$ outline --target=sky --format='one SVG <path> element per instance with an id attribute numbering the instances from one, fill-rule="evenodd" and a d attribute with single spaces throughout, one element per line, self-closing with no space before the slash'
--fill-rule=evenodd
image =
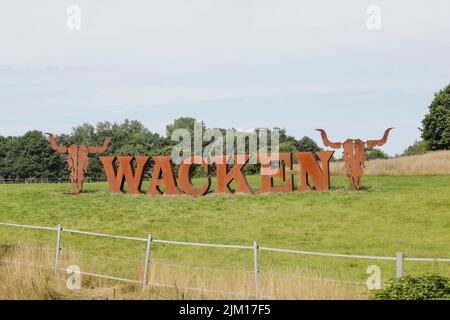
<path id="1" fill-rule="evenodd" d="M 379 139 L 387 127 L 395 127 L 390 139 L 382 149 L 390 155 L 400 153 L 420 137 L 420 123 L 436 93 L 450 82 L 450 0 L 421 1 L 413 0 L 368 1 L 362 0 L 324 1 L 276 0 L 47 0 L 33 1 L 17 0 L 2 3 L 0 13 L 0 135 L 19 135 L 33 129 L 57 133 L 70 133 L 72 128 L 85 122 L 139 120 L 152 131 L 164 134 L 166 125 L 181 116 L 191 116 L 204 121 L 208 127 L 238 128 L 244 130 L 261 127 L 282 127 L 297 138 L 308 136 L 320 142 L 316 128 L 326 128 L 331 140 L 342 141 L 348 138 Z M 79 16 L 68 10 L 72 4 L 80 9 Z M 79 29 L 73 27 L 75 21 L 79 21 Z"/>

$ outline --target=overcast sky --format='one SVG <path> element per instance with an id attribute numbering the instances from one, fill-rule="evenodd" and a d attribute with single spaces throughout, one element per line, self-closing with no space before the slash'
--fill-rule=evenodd
<path id="1" fill-rule="evenodd" d="M 126 118 L 139 120 L 153 131 L 164 133 L 165 126 L 178 116 L 192 116 L 205 121 L 208 127 L 233 127 L 241 129 L 280 126 L 298 138 L 307 135 L 320 140 L 315 128 L 325 128 L 334 141 L 353 137 L 365 139 L 379 138 L 387 127 L 396 127 L 391 139 L 383 149 L 390 154 L 400 153 L 420 135 L 418 127 L 435 93 L 450 82 L 450 0 L 417 1 L 413 0 L 368 1 L 362 0 L 333 1 L 267 0 L 74 0 L 46 0 L 32 1 L 16 0 L 2 3 L 0 13 L 0 135 L 18 135 L 32 129 L 68 134 L 72 127 L 86 122 L 121 121 Z M 67 27 L 67 7 L 73 4 L 81 9 L 81 30 L 72 30 Z M 369 29 L 367 7 L 377 5 L 380 9 L 381 29 Z"/>

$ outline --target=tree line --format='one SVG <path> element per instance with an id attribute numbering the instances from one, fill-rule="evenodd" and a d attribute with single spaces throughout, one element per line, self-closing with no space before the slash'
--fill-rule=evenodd
<path id="1" fill-rule="evenodd" d="M 143 125 L 140 121 L 127 119 L 120 123 L 100 122 L 95 125 L 86 123 L 73 128 L 71 134 L 56 135 L 57 144 L 68 146 L 75 144 L 83 144 L 87 146 L 100 146 L 106 137 L 112 137 L 108 150 L 103 155 L 127 155 L 131 156 L 142 155 L 171 155 L 172 149 L 178 142 L 171 140 L 172 132 L 180 128 L 188 129 L 192 134 L 196 119 L 188 117 L 183 117 L 174 120 L 174 122 L 166 126 L 166 135 L 161 135 L 151 131 Z M 69 176 L 67 165 L 67 155 L 60 154 L 51 149 L 48 139 L 43 132 L 35 130 L 28 132 L 21 136 L 10 136 L 6 137 L 0 136 L 0 179 L 56 179 L 67 180 Z M 314 140 L 306 136 L 300 139 L 288 135 L 285 129 L 280 129 L 279 137 L 280 141 L 280 152 L 309 151 L 317 151 L 321 149 Z M 105 179 L 102 165 L 97 155 L 90 155 L 89 167 L 85 178 L 100 179 Z M 259 171 L 258 165 L 251 165 L 245 168 L 247 175 Z M 224 134 L 227 129 L 220 129 Z M 204 129 L 206 127 L 202 121 Z"/>
<path id="2" fill-rule="evenodd" d="M 403 155 L 416 155 L 423 154 L 430 151 L 445 150 L 450 150 L 450 83 L 448 85 L 435 94 L 434 98 L 428 108 L 428 112 L 422 120 L 421 135 L 421 139 L 415 142 L 404 151 Z"/>
<path id="3" fill-rule="evenodd" d="M 166 127 L 166 134 L 162 135 L 152 132 L 139 121 L 127 119 L 120 123 L 100 122 L 95 125 L 85 124 L 73 128 L 71 134 L 63 134 L 56 137 L 57 142 L 62 145 L 81 144 L 88 146 L 100 146 L 106 137 L 112 138 L 109 148 L 105 155 L 171 155 L 172 149 L 178 142 L 171 140 L 173 131 L 181 128 L 188 129 L 193 137 L 194 125 L 198 120 L 188 117 L 180 117 Z M 28 132 L 21 136 L 0 137 L 0 179 L 61 179 L 66 180 L 70 177 L 67 168 L 67 156 L 53 151 L 47 138 L 42 132 L 34 130 Z M 450 150 L 450 83 L 437 93 L 428 108 L 429 110 L 422 121 L 421 134 L 421 140 L 417 141 L 405 150 L 402 155 L 415 155 L 437 150 Z M 280 129 L 279 140 L 281 152 L 310 151 L 317 151 L 321 149 L 314 140 L 306 136 L 300 139 L 288 135 L 285 129 Z M 96 155 L 90 155 L 90 162 L 86 177 L 93 179 L 105 179 L 102 166 Z M 374 159 L 387 158 L 388 156 L 379 149 L 367 149 L 366 154 L 368 159 Z M 250 165 L 245 168 L 247 175 L 259 171 L 258 165 Z M 201 122 L 205 130 L 206 125 Z M 226 129 L 219 129 L 225 133 Z"/>

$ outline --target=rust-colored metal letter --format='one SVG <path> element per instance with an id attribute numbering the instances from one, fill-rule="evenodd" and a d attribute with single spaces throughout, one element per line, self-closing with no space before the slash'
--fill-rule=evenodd
<path id="1" fill-rule="evenodd" d="M 300 180 L 299 191 L 307 191 L 311 189 L 309 182 L 309 176 L 314 184 L 314 189 L 321 191 L 329 190 L 330 182 L 329 161 L 335 151 L 319 151 L 315 153 L 320 159 L 322 168 L 321 168 L 311 152 L 296 152 L 296 156 L 299 162 L 300 168 Z"/>
<path id="2" fill-rule="evenodd" d="M 279 153 L 281 154 L 267 155 L 259 155 L 259 159 L 261 166 L 261 180 L 260 193 L 285 192 L 292 192 L 294 187 L 294 177 L 293 170 L 292 153 Z M 283 186 L 274 186 L 274 178 L 280 178 L 283 182 L 287 183 Z M 279 167 L 276 169 L 272 169 L 272 165 L 273 159 L 278 159 L 279 163 Z M 286 166 L 288 171 L 289 178 L 286 182 Z"/>
<path id="3" fill-rule="evenodd" d="M 209 175 L 209 166 L 203 158 L 199 156 L 192 156 L 192 157 L 185 159 L 180 166 L 178 173 L 178 179 L 180 186 L 184 193 L 194 196 L 198 196 L 205 195 L 209 191 L 211 183 L 211 178 Z M 202 165 L 206 172 L 208 176 L 207 181 L 203 186 L 199 188 L 195 188 L 192 183 L 192 178 L 190 170 L 193 164 L 197 164 Z"/>
<path id="4" fill-rule="evenodd" d="M 154 195 L 160 195 L 164 193 L 166 195 L 180 195 L 181 193 L 177 186 L 174 174 L 173 167 L 170 156 L 156 156 L 152 158 L 155 162 L 152 174 L 152 178 L 149 189 L 147 190 L 147 194 Z M 164 191 L 161 190 L 160 186 L 166 186 Z"/>
<path id="5" fill-rule="evenodd" d="M 234 180 L 237 186 L 235 192 L 235 193 L 239 193 L 252 194 L 254 193 L 249 184 L 245 176 L 242 171 L 242 168 L 248 163 L 249 159 L 249 154 L 246 155 L 234 156 L 234 165 L 229 171 L 227 168 L 227 156 L 217 156 L 213 157 L 217 170 L 217 185 L 215 193 L 233 193 L 229 187 L 229 186 Z M 242 162 L 238 164 L 238 158 Z"/>
<path id="6" fill-rule="evenodd" d="M 149 161 L 150 157 L 146 156 L 138 156 L 135 158 L 137 163 L 135 171 L 132 167 L 132 161 L 134 157 L 130 156 L 118 156 L 119 165 L 116 171 L 114 164 L 116 157 L 112 156 L 100 157 L 100 161 L 102 162 L 106 175 L 109 186 L 111 192 L 115 193 L 124 192 L 124 184 L 126 181 L 128 188 L 128 194 L 138 194 L 142 192 L 141 189 L 144 171 Z"/>

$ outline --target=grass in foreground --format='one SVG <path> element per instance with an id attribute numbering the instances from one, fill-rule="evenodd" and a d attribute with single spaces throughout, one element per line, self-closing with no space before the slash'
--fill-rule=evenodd
<path id="1" fill-rule="evenodd" d="M 198 269 L 161 263 L 156 259 L 151 262 L 149 285 L 144 291 L 141 284 L 128 284 L 82 275 L 80 289 L 74 288 L 70 289 L 66 284 L 74 277 L 73 273 L 67 274 L 61 272 L 56 278 L 53 271 L 53 250 L 47 247 L 32 247 L 20 245 L 0 247 L 0 299 L 247 299 L 255 299 L 253 275 L 243 270 L 237 271 L 235 275 L 230 274 L 230 270 Z M 354 299 L 361 298 L 349 289 L 350 284 L 336 282 L 310 271 L 303 271 L 291 274 L 282 274 L 275 272 L 265 273 L 261 279 L 262 299 Z M 69 266 L 76 264 L 83 268 L 90 268 L 87 262 L 76 251 L 67 251 L 62 257 L 62 264 Z M 142 269 L 138 268 L 132 271 L 138 274 L 142 274 Z"/>
<path id="2" fill-rule="evenodd" d="M 68 195 L 69 185 L 0 185 L 0 220 L 28 224 L 55 226 L 59 223 L 68 228 L 143 237 L 150 233 L 157 239 L 212 243 L 251 245 L 254 239 L 261 246 L 339 253 L 394 256 L 398 250 L 411 257 L 448 257 L 450 217 L 450 176 L 396 177 L 368 177 L 363 178 L 364 189 L 358 193 L 348 191 L 346 177 L 332 177 L 333 191 L 249 196 L 239 195 L 234 196 L 178 197 L 162 197 L 110 195 L 104 183 L 86 184 L 86 193 L 78 196 Z M 73 250 L 79 253 L 88 264 L 88 271 L 138 279 L 142 277 L 134 271 L 142 267 L 145 254 L 145 243 L 139 243 L 63 233 L 62 252 Z M 320 275 L 331 275 L 336 279 L 350 281 L 365 281 L 367 266 L 374 264 L 381 266 L 383 281 L 394 275 L 395 263 L 391 262 L 302 256 L 287 254 L 260 252 L 259 258 L 261 273 L 271 271 L 285 274 L 296 273 L 307 270 Z M 252 271 L 252 252 L 232 249 L 197 248 L 155 244 L 152 248 L 152 256 L 161 263 L 195 267 L 222 268 Z M 0 243 L 20 242 L 54 245 L 56 236 L 54 232 L 25 230 L 0 226 Z M 405 262 L 405 274 L 416 274 L 430 271 L 450 275 L 450 265 L 442 264 Z M 254 187 L 259 183 L 258 177 L 248 177 Z M 301 280 L 293 280 L 298 286 Z"/>

